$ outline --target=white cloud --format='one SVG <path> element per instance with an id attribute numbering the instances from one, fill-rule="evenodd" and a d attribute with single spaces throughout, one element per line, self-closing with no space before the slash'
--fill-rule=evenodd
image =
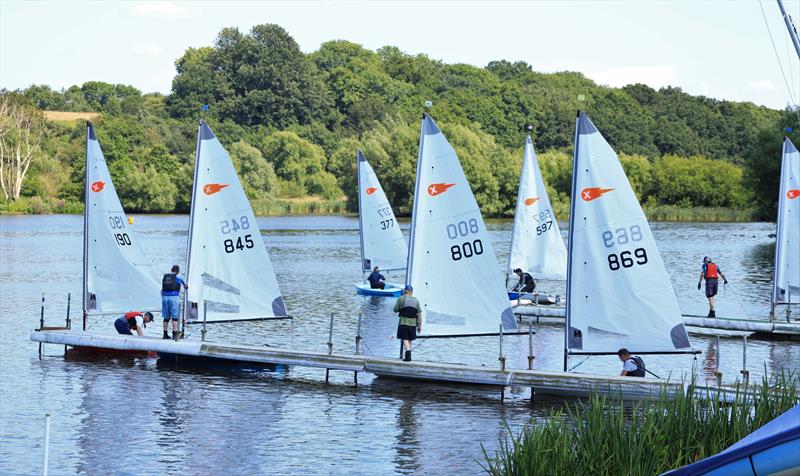
<path id="1" fill-rule="evenodd" d="M 775 88 L 774 84 L 769 80 L 761 79 L 763 80 L 758 80 L 748 83 L 749 87 L 757 91 L 761 91 L 774 90 Z"/>
<path id="2" fill-rule="evenodd" d="M 130 49 L 131 53 L 142 56 L 156 56 L 162 54 L 162 49 L 158 45 L 149 43 L 141 43 L 137 44 L 133 44 Z"/>
<path id="3" fill-rule="evenodd" d="M 150 1 L 136 4 L 130 8 L 129 13 L 133 15 L 166 20 L 191 18 L 195 17 L 197 12 L 177 5 L 173 2 L 163 1 Z"/>
<path id="4" fill-rule="evenodd" d="M 588 72 L 587 76 L 598 83 L 614 87 L 621 87 L 629 84 L 642 83 L 656 89 L 676 83 L 677 76 L 673 67 L 668 65 L 657 65 L 653 66 L 634 66 L 614 68 L 592 72 Z"/>

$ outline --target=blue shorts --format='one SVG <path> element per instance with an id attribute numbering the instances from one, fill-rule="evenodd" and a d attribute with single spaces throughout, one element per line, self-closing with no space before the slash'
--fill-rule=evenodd
<path id="1" fill-rule="evenodd" d="M 115 328 L 119 334 L 133 335 L 130 328 L 125 320 L 122 320 L 119 319 L 115 320 Z"/>
<path id="2" fill-rule="evenodd" d="M 173 320 L 179 320 L 180 308 L 180 296 L 162 296 L 162 316 L 164 321 Z"/>

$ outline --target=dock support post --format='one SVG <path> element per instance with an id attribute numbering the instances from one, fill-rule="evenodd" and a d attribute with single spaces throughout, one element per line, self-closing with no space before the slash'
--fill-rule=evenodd
<path id="1" fill-rule="evenodd" d="M 528 370 L 532 370 L 532 366 L 534 358 L 533 352 L 532 335 L 533 335 L 532 328 L 532 322 L 528 322 L 528 342 L 529 346 L 528 363 Z"/>
<path id="2" fill-rule="evenodd" d="M 715 342 L 715 354 L 716 358 L 715 361 L 715 367 L 714 374 L 718 386 L 721 386 L 722 382 L 722 372 L 719 371 L 720 349 L 720 337 L 716 335 Z"/>
<path id="3" fill-rule="evenodd" d="M 328 349 L 328 355 L 332 355 L 333 347 L 332 337 L 333 331 L 334 315 L 335 314 L 331 313 L 330 318 L 329 335 L 329 339 L 327 343 Z M 326 374 L 325 379 L 326 385 L 329 381 L 329 370 L 331 369 L 326 369 Z"/>
<path id="4" fill-rule="evenodd" d="M 68 293 L 67 307 L 66 314 L 66 325 L 67 329 L 71 329 L 71 318 L 70 314 L 71 300 L 71 293 Z"/>
<path id="5" fill-rule="evenodd" d="M 50 427 L 51 414 L 46 412 L 45 417 L 45 431 L 44 448 L 43 471 L 43 476 L 48 476 L 49 454 Z"/>
<path id="6" fill-rule="evenodd" d="M 355 339 L 355 351 L 356 355 L 361 355 L 361 334 L 362 312 L 359 312 L 358 318 L 357 329 L 357 333 Z M 354 383 L 356 387 L 358 384 L 358 371 L 354 371 Z"/>
<path id="7" fill-rule="evenodd" d="M 206 330 L 207 316 L 207 300 L 204 300 L 203 303 L 204 304 L 203 309 L 203 323 L 201 333 L 201 342 L 204 342 L 206 338 L 207 328 Z"/>
<path id="8" fill-rule="evenodd" d="M 743 338 L 743 359 L 742 368 L 741 372 L 743 376 L 743 380 L 745 389 L 749 386 L 749 372 L 747 369 L 747 334 Z"/>
<path id="9" fill-rule="evenodd" d="M 503 353 L 503 327 L 501 323 L 499 326 L 499 349 L 500 353 L 499 358 L 501 371 L 505 371 L 505 357 Z M 504 402 L 505 387 L 501 387 L 501 403 Z"/>
<path id="10" fill-rule="evenodd" d="M 44 321 L 45 299 L 45 295 L 46 294 L 42 293 L 41 307 L 40 316 L 40 325 L 39 330 L 40 330 L 44 328 Z M 38 352 L 40 358 L 42 354 L 42 347 L 44 345 L 40 342 L 38 348 Z"/>

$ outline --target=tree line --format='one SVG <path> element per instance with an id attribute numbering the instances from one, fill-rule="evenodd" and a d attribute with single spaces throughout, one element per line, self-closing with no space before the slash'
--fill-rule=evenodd
<path id="1" fill-rule="evenodd" d="M 355 152 L 361 148 L 371 162 L 397 212 L 408 215 L 411 208 L 421 113 L 427 108 L 455 147 L 483 212 L 491 217 L 513 215 L 524 140 L 523 125 L 529 124 L 555 208 L 566 210 L 570 194 L 571 154 L 576 109 L 585 110 L 617 152 L 641 201 L 647 206 L 715 207 L 759 210 L 761 218 L 771 218 L 776 201 L 781 139 L 785 126 L 797 125 L 796 110 L 777 111 L 758 105 L 693 96 L 671 86 L 657 90 L 641 84 L 617 88 L 600 86 L 578 72 L 538 73 L 526 62 L 492 61 L 485 67 L 440 62 L 423 54 L 409 55 L 390 45 L 373 52 L 346 40 L 327 41 L 309 55 L 302 52 L 293 38 L 279 26 L 264 23 L 244 33 L 235 28 L 222 29 L 211 46 L 188 49 L 178 60 L 170 94 L 144 93 L 131 86 L 93 81 L 57 91 L 43 84 L 1 94 L 5 101 L 32 117 L 29 129 L 41 141 L 31 146 L 31 161 L 17 194 L 0 197 L 0 211 L 79 211 L 83 182 L 85 128 L 81 121 L 43 121 L 41 111 L 98 112 L 96 131 L 125 209 L 143 212 L 186 212 L 189 207 L 197 121 L 203 115 L 230 153 L 256 211 L 267 211 L 274 200 L 346 200 L 349 211 L 356 211 Z M 0 134 L 8 148 L 19 143 L 10 117 L 0 109 Z M 3 154 L 3 169 L 10 163 Z"/>

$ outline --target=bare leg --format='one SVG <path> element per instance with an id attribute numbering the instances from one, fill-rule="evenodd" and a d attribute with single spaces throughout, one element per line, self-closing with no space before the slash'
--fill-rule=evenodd
<path id="1" fill-rule="evenodd" d="M 708 298 L 709 300 L 709 302 L 710 310 L 714 311 L 715 309 L 715 297 L 713 296 Z"/>

